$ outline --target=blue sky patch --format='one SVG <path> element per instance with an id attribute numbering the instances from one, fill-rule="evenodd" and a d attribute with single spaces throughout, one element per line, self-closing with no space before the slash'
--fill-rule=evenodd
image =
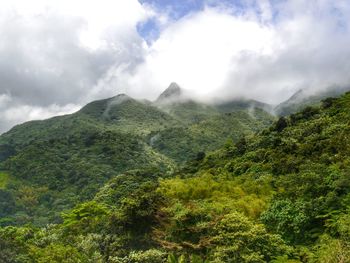
<path id="1" fill-rule="evenodd" d="M 226 6 L 224 7 L 232 8 L 233 13 L 238 14 L 242 14 L 249 7 L 256 7 L 254 1 L 249 4 L 244 0 L 138 0 L 142 4 L 146 4 L 152 6 L 158 12 L 163 12 L 172 20 L 178 20 L 191 13 L 194 13 L 203 10 L 206 6 L 211 7 Z M 138 24 L 137 29 L 139 34 L 149 43 L 155 40 L 159 37 L 160 31 L 159 27 L 157 23 L 157 18 L 152 18 L 142 23 Z"/>

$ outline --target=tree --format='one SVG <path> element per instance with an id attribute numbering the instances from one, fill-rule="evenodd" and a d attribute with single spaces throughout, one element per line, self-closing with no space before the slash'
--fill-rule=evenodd
<path id="1" fill-rule="evenodd" d="M 34 259 L 34 262 L 41 263 L 82 263 L 87 262 L 85 257 L 75 248 L 69 245 L 57 244 L 51 244 L 48 246 L 43 248 L 33 247 L 32 248 L 30 253 L 32 258 Z"/>
<path id="2" fill-rule="evenodd" d="M 287 119 L 284 117 L 280 117 L 276 123 L 275 126 L 275 130 L 278 132 L 282 132 L 288 125 Z"/>
<path id="3" fill-rule="evenodd" d="M 15 201 L 11 193 L 11 192 L 4 190 L 0 189 L 0 218 L 8 216 L 8 215 L 13 213 L 15 209 Z"/>
<path id="4" fill-rule="evenodd" d="M 242 155 L 246 152 L 247 148 L 247 142 L 245 137 L 243 137 L 245 136 L 241 137 L 238 141 L 235 146 L 236 146 L 238 154 Z"/>
<path id="5" fill-rule="evenodd" d="M 71 211 L 62 215 L 64 220 L 63 225 L 69 232 L 73 231 L 74 232 L 81 233 L 96 232 L 102 227 L 106 220 L 108 215 L 109 215 L 109 211 L 107 207 L 94 201 L 83 203 L 79 205 Z"/>
<path id="6" fill-rule="evenodd" d="M 249 262 L 268 262 L 275 257 L 287 253 L 289 249 L 278 235 L 268 234 L 263 225 L 254 223 L 242 214 L 237 212 L 233 212 L 226 215 L 215 225 L 213 235 L 211 239 L 211 243 L 213 248 L 211 255 L 212 262 L 229 263 L 242 262 L 240 263 Z"/>

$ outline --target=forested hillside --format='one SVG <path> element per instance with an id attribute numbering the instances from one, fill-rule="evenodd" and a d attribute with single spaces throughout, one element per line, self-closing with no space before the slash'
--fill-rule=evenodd
<path id="1" fill-rule="evenodd" d="M 336 98 L 342 96 L 346 92 L 350 90 L 350 87 L 345 87 L 333 86 L 324 90 L 318 91 L 313 90 L 309 89 L 301 89 L 294 93 L 290 98 L 274 107 L 273 111 L 274 111 L 276 115 L 282 116 L 286 116 L 297 112 L 302 110 L 308 106 L 320 106 L 320 102 L 324 99 L 331 97 Z"/>
<path id="2" fill-rule="evenodd" d="M 269 127 L 257 133 L 241 136 L 239 140 L 226 139 L 226 143 L 216 151 L 200 153 L 172 172 L 167 169 L 149 168 L 117 172 L 117 167 L 100 165 L 106 169 L 114 169 L 108 180 L 101 186 L 94 196 L 62 214 L 62 222 L 39 228 L 34 226 L 8 226 L 0 229 L 0 262 L 212 262 L 350 262 L 350 140 L 350 92 L 338 99 L 325 99 L 318 108 L 309 107 L 298 113 L 286 117 L 282 117 Z M 47 200 L 45 195 L 34 201 L 28 193 L 22 190 L 20 198 L 11 196 L 11 188 L 19 178 L 25 178 L 26 173 L 17 172 L 18 178 L 14 177 L 15 168 L 23 156 L 34 154 L 26 148 L 38 151 L 43 147 L 24 146 L 23 151 L 14 155 L 2 164 L 9 170 L 0 174 L 1 197 L 9 200 L 1 203 L 1 213 L 7 213 L 20 200 L 28 202 Z M 88 156 L 89 148 L 114 145 L 108 138 L 99 135 L 94 140 L 101 143 L 86 148 L 83 156 Z M 136 144 L 130 143 L 130 152 L 139 151 Z M 39 173 L 30 180 L 37 183 L 40 178 Z M 44 187 L 32 189 L 37 193 L 45 191 Z M 95 167 L 94 162 L 88 161 L 89 166 Z M 109 153 L 103 158 L 112 158 Z M 159 162 L 166 164 L 160 157 Z M 152 149 L 148 153 L 151 159 Z M 72 153 L 77 159 L 78 153 Z M 55 149 L 63 146 L 58 144 Z"/>
<path id="3" fill-rule="evenodd" d="M 188 160 L 196 159 L 204 153 L 222 146 L 229 137 L 236 141 L 243 135 L 252 134 L 271 124 L 273 117 L 259 108 L 248 111 L 244 109 L 224 113 L 214 107 L 192 101 L 177 101 L 176 96 L 170 104 L 163 104 L 166 110 L 156 104 L 136 100 L 122 94 L 112 98 L 91 102 L 76 113 L 41 121 L 33 121 L 16 126 L 8 132 L 0 136 L 0 225 L 20 225 L 31 223 L 37 226 L 44 226 L 48 223 L 62 223 L 61 213 L 79 203 L 93 198 L 100 188 L 110 179 L 121 173 L 139 170 L 140 171 L 153 170 L 162 177 L 168 176 Z M 164 91 L 171 98 L 172 90 Z"/>

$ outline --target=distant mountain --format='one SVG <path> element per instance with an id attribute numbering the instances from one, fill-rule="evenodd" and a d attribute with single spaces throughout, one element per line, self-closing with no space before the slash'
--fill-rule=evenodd
<path id="1" fill-rule="evenodd" d="M 350 92 L 341 97 L 323 102 L 320 107 L 299 112 L 289 117 L 282 118 L 269 128 L 254 136 L 241 140 L 237 143 L 228 143 L 220 149 L 204 157 L 170 179 L 161 181 L 156 191 L 166 196 L 167 203 L 161 204 L 154 214 L 155 221 L 149 228 L 157 231 L 149 232 L 161 248 L 170 251 L 177 247 L 184 253 L 194 253 L 211 262 L 255 262 L 251 259 L 256 255 L 257 262 L 342 262 L 334 257 L 343 258 L 345 263 L 350 260 L 349 248 L 350 212 L 350 179 L 349 175 L 350 149 Z M 213 231 L 219 224 L 224 224 L 220 231 Z M 247 216 L 253 223 L 248 223 Z M 269 234 L 275 235 L 272 240 Z"/>
<path id="2" fill-rule="evenodd" d="M 108 99 L 92 102 L 83 107 L 77 114 L 82 114 L 90 116 L 99 121 L 105 123 L 103 124 L 111 128 L 126 132 L 130 132 L 140 134 L 146 134 L 152 131 L 161 129 L 164 126 L 168 125 L 172 126 L 180 123 L 168 114 L 156 107 L 151 103 L 145 103 L 145 102 L 136 100 L 124 94 L 121 94 Z"/>
<path id="3" fill-rule="evenodd" d="M 274 109 L 275 113 L 280 116 L 285 116 L 294 113 L 301 110 L 307 106 L 316 106 L 320 104 L 321 100 L 330 97 L 338 97 L 340 96 L 350 89 L 349 87 L 343 88 L 345 87 L 332 87 L 322 91 L 313 91 L 305 89 L 306 90 L 299 90 L 290 97 L 290 98 L 276 106 Z"/>
<path id="4" fill-rule="evenodd" d="M 200 121 L 204 118 L 204 119 L 213 114 L 217 114 L 217 111 L 209 106 L 195 101 L 185 96 L 183 91 L 177 83 L 173 82 L 169 86 L 165 91 L 160 94 L 153 104 L 156 107 L 167 113 L 176 119 L 180 121 L 188 124 Z"/>
<path id="5" fill-rule="evenodd" d="M 154 149 L 163 154 L 180 163 L 193 158 L 200 152 L 207 152 L 213 150 L 222 145 L 229 139 L 237 142 L 243 135 L 251 135 L 267 127 L 273 122 L 274 118 L 268 113 L 260 109 L 256 109 L 251 111 L 236 111 L 229 113 L 220 113 L 214 114 L 210 110 L 208 115 L 203 114 L 202 116 L 196 115 L 192 119 L 196 120 L 191 124 L 167 128 L 158 132 L 153 132 L 150 136 L 150 141 Z"/>
<path id="6" fill-rule="evenodd" d="M 189 160 L 194 160 L 199 153 L 211 151 L 222 145 L 229 139 L 237 142 L 243 135 L 250 135 L 270 125 L 274 118 L 264 110 L 245 107 L 226 107 L 224 111 L 220 107 L 197 102 L 185 98 L 181 89 L 176 83 L 172 83 L 153 103 L 136 100 L 124 94 L 110 98 L 91 102 L 75 113 L 46 120 L 28 122 L 17 126 L 0 136 L 0 171 L 6 174 L 7 181 L 5 190 L 15 203 L 11 210 L 0 211 L 4 215 L 9 216 L 9 220 L 19 224 L 30 222 L 39 225 L 60 221 L 60 212 L 71 207 L 82 200 L 88 200 L 108 180 L 117 174 L 133 170 L 151 170 L 155 174 L 165 176 Z M 23 191 L 31 193 L 33 202 L 28 205 L 24 199 Z"/>
<path id="7" fill-rule="evenodd" d="M 270 112 L 271 111 L 273 107 L 271 105 L 261 102 L 255 100 L 251 100 L 242 98 L 243 99 L 236 99 L 229 101 L 224 102 L 216 103 L 213 105 L 221 112 L 230 112 L 239 110 L 243 110 L 260 109 Z"/>
<path id="8" fill-rule="evenodd" d="M 154 103 L 155 106 L 161 109 L 177 119 L 189 123 L 194 123 L 205 120 L 209 117 L 218 116 L 224 113 L 228 113 L 232 112 L 259 109 L 263 110 L 267 112 L 271 112 L 273 108 L 271 105 L 254 100 L 250 100 L 244 98 L 212 103 L 205 103 L 197 101 L 186 96 L 184 92 L 177 83 L 173 82 L 169 86 L 156 100 Z"/>
<path id="9" fill-rule="evenodd" d="M 174 82 L 172 82 L 166 90 L 161 93 L 155 102 L 155 104 L 167 104 L 179 101 L 181 98 L 182 100 L 183 92 L 178 84 Z"/>
<path id="10" fill-rule="evenodd" d="M 131 129 L 126 132 L 104 114 L 111 100 L 93 103 L 78 113 L 41 122 L 41 130 L 33 122 L 17 127 L 11 141 L 1 136 L 3 149 L 13 146 L 15 142 L 23 147 L 9 152 L 1 164 L 0 179 L 0 262 L 150 262 L 154 263 L 175 262 L 262 262 L 309 263 L 350 262 L 350 167 L 350 92 L 339 98 L 324 100 L 319 107 L 309 108 L 278 120 L 261 132 L 253 134 L 252 129 L 261 130 L 269 119 L 267 113 L 258 108 L 217 114 L 193 123 L 180 121 L 173 126 L 144 135 Z M 211 152 L 199 152 L 171 173 L 167 173 L 166 160 L 181 160 L 202 147 L 211 147 L 228 137 L 233 138 Z M 128 104 L 136 115 L 140 105 L 124 96 L 118 96 L 116 104 L 122 108 Z M 35 141 L 17 141 L 25 132 L 30 133 L 37 132 Z M 118 116 L 125 119 L 133 118 L 116 107 Z M 56 136 L 41 140 L 39 134 L 47 136 L 49 128 Z M 151 113 L 155 109 L 141 108 Z M 148 123 L 148 112 L 143 115 Z M 198 105 L 192 105 L 196 113 Z M 149 144 L 144 142 L 150 136 Z"/>

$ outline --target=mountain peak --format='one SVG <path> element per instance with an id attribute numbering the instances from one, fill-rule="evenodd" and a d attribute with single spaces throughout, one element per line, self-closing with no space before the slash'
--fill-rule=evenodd
<path id="1" fill-rule="evenodd" d="M 175 100 L 180 98 L 182 94 L 182 91 L 180 87 L 177 83 L 173 82 L 172 82 L 166 90 L 162 92 L 158 98 L 157 98 L 156 102 L 166 102 Z"/>

